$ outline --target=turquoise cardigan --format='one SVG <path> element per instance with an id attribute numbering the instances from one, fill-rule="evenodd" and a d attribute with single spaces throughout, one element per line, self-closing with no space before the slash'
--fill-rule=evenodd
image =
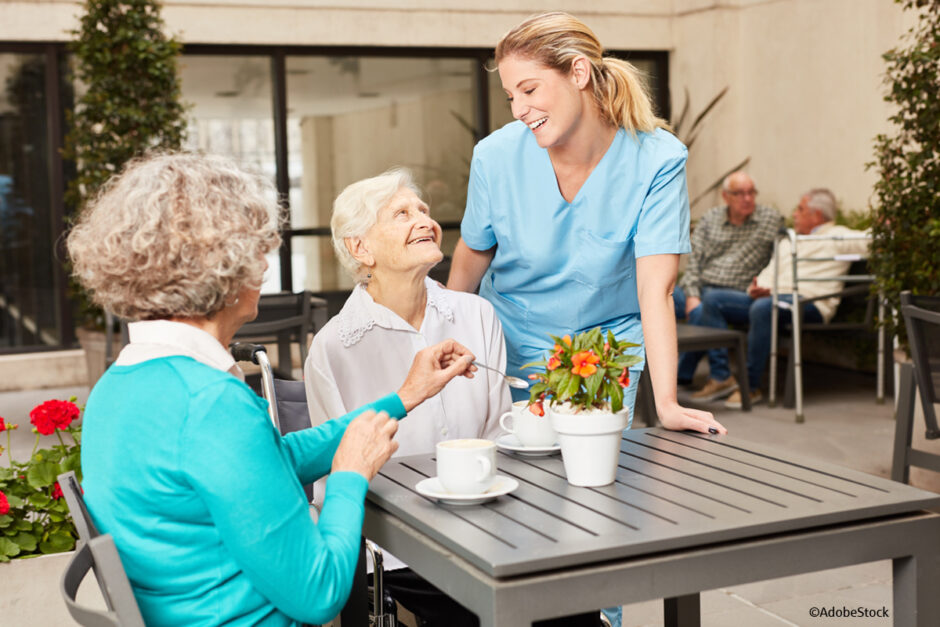
<path id="1" fill-rule="evenodd" d="M 337 472 L 328 477 L 323 508 L 317 523 L 313 522 L 301 485 L 328 474 L 338 443 L 352 417 L 370 408 L 400 419 L 406 414 L 400 399 L 394 394 L 319 427 L 280 436 L 266 414 L 267 405 L 236 377 L 183 356 L 152 359 L 133 366 L 112 366 L 90 393 L 83 421 L 82 462 L 85 499 L 99 531 L 112 534 L 147 625 L 290 625 L 329 622 L 346 603 L 358 555 L 368 480 L 356 472 Z"/>

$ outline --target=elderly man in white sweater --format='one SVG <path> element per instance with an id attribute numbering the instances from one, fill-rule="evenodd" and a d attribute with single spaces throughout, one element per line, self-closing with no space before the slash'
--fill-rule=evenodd
<path id="1" fill-rule="evenodd" d="M 848 236 L 858 236 L 864 233 L 835 224 L 836 201 L 831 191 L 818 187 L 804 194 L 793 214 L 794 230 L 801 235 L 813 235 L 831 237 L 835 239 L 811 239 L 799 243 L 799 257 L 815 259 L 798 262 L 797 274 L 802 279 L 813 279 L 846 275 L 854 255 L 868 255 L 869 241 L 865 239 L 836 239 Z M 771 289 L 773 285 L 774 264 L 772 260 L 749 285 L 748 294 L 753 300 L 748 311 L 748 375 L 753 403 L 761 400 L 760 382 L 770 354 L 771 334 Z M 778 254 L 781 261 L 778 265 L 777 283 L 781 301 L 792 302 L 793 280 L 790 241 L 785 239 L 779 243 Z M 839 304 L 838 296 L 804 304 L 803 319 L 807 322 L 830 322 Z M 840 291 L 844 285 L 841 281 L 800 280 L 798 288 L 800 298 L 811 298 Z M 725 403 L 726 407 L 736 409 L 742 406 L 741 391 L 736 391 Z M 791 321 L 790 308 L 781 308 L 779 313 L 781 324 Z"/>

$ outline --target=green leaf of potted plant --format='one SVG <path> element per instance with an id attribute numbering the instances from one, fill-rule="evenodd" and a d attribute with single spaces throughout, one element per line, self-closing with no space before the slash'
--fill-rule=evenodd
<path id="1" fill-rule="evenodd" d="M 611 331 L 603 332 L 599 327 L 573 336 L 551 337 L 554 341 L 553 353 L 545 360 L 526 364 L 523 368 L 541 367 L 542 371 L 529 376 L 535 381 L 530 393 L 530 411 L 542 415 L 547 410 L 558 437 L 569 484 L 580 486 L 597 486 L 612 483 L 615 476 L 622 430 L 628 426 L 628 411 L 623 405 L 624 390 L 629 384 L 629 368 L 642 360 L 639 356 L 628 354 L 626 350 L 640 345 L 616 339 Z"/>

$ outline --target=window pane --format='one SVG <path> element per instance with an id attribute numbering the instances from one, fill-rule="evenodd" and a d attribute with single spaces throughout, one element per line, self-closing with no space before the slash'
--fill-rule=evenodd
<path id="1" fill-rule="evenodd" d="M 288 137 L 293 228 L 328 227 L 333 201 L 346 185 L 398 165 L 410 168 L 430 205 L 433 217 L 441 222 L 457 222 L 462 217 L 476 122 L 474 115 L 473 60 L 440 58 L 342 57 L 311 56 L 287 58 Z M 328 237 L 294 237 L 293 242 L 294 289 L 331 290 L 351 287 L 352 282 L 335 261 Z M 444 254 L 450 254 L 457 239 L 457 230 L 445 232 Z"/>
<path id="2" fill-rule="evenodd" d="M 59 303 L 56 296 L 55 275 L 57 260 L 53 254 L 54 244 L 48 163 L 45 79 L 45 57 L 41 55 L 15 54 L 0 54 L 0 348 L 13 346 L 58 345 L 62 338 L 57 326 Z"/>
<path id="3" fill-rule="evenodd" d="M 183 101 L 190 104 L 186 148 L 230 157 L 250 170 L 261 173 L 274 182 L 276 174 L 271 69 L 271 59 L 265 56 L 237 56 L 185 55 L 180 60 Z M 269 268 L 262 289 L 263 293 L 280 291 L 279 257 L 276 250 L 268 255 Z"/>

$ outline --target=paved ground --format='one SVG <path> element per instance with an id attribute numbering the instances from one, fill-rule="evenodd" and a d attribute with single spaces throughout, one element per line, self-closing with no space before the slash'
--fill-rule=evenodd
<path id="1" fill-rule="evenodd" d="M 833 369 L 809 366 L 806 373 L 805 424 L 795 424 L 793 411 L 760 404 L 750 413 L 726 410 L 720 401 L 700 406 L 711 411 L 737 437 L 778 447 L 802 456 L 809 456 L 883 477 L 889 474 L 894 427 L 892 404 L 875 404 L 875 377 Z M 856 626 L 893 624 L 891 618 L 811 618 L 812 608 L 859 608 L 892 612 L 891 563 L 886 561 L 711 591 L 702 595 L 703 626 L 712 627 L 752 627 L 794 625 Z M 87 390 L 77 389 L 0 394 L 0 416 L 21 424 L 13 448 L 18 459 L 28 455 L 33 443 L 27 413 L 33 405 L 49 398 L 65 398 L 74 393 L 81 400 L 87 397 Z M 624 626 L 661 625 L 663 620 L 661 601 L 626 606 Z M 940 453 L 940 443 L 935 443 L 934 449 Z"/>

